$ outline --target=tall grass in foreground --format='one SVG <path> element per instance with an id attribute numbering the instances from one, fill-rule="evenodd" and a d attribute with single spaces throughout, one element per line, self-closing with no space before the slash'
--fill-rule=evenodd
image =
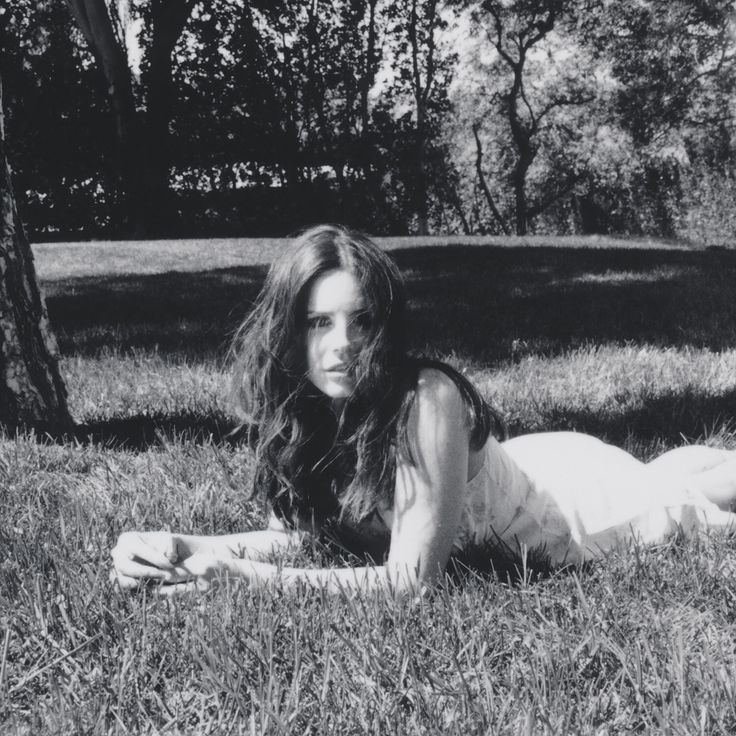
<path id="1" fill-rule="evenodd" d="M 161 310 L 147 322 L 134 304 L 102 345 L 113 311 L 88 309 L 93 283 L 52 283 L 50 306 L 65 347 L 64 369 L 79 439 L 58 444 L 24 437 L 0 439 L 0 733 L 264 733 L 268 734 L 459 733 L 733 733 L 736 729 L 736 540 L 717 536 L 673 541 L 655 548 L 621 551 L 589 566 L 540 575 L 529 563 L 511 571 L 484 566 L 458 570 L 446 587 L 418 602 L 377 594 L 326 597 L 313 589 L 290 594 L 236 587 L 174 600 L 116 593 L 108 581 L 110 547 L 123 529 L 168 527 L 186 532 L 217 533 L 257 528 L 265 513 L 259 501 L 248 499 L 253 463 L 247 450 L 223 438 L 230 424 L 223 398 L 227 380 L 216 341 L 207 337 L 206 316 L 216 320 L 238 308 L 224 298 L 228 276 L 256 285 L 258 272 L 221 273 L 223 289 L 190 294 L 204 316 L 203 322 L 182 321 L 174 303 L 169 323 Z M 507 418 L 512 433 L 552 428 L 581 430 L 614 441 L 644 459 L 684 442 L 698 441 L 736 448 L 736 339 L 736 317 L 732 302 L 733 266 L 687 263 L 686 274 L 664 270 L 651 282 L 651 262 L 614 264 L 604 253 L 571 272 L 527 251 L 494 265 L 510 280 L 503 302 L 479 302 L 490 272 L 460 261 L 441 281 L 441 253 L 404 258 L 421 346 L 430 339 L 421 319 L 432 320 L 438 343 L 454 347 L 439 352 L 465 370 Z M 488 352 L 481 351 L 476 321 L 458 319 L 457 293 L 477 295 L 474 307 L 491 336 Z M 309 549 L 282 560 L 286 564 L 336 564 L 328 550 Z M 587 304 L 595 278 L 602 279 L 607 306 Z M 533 325 L 524 311 L 528 299 L 548 309 Z M 126 282 L 116 283 L 152 300 L 164 298 Z M 609 320 L 596 326 L 590 310 Z M 682 306 L 660 314 L 662 304 Z"/>

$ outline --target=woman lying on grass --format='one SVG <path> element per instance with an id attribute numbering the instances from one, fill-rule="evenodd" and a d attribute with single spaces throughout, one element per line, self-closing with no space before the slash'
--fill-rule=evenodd
<path id="1" fill-rule="evenodd" d="M 496 546 L 519 557 L 535 549 L 556 566 L 597 558 L 620 543 L 654 543 L 680 528 L 690 535 L 701 529 L 732 527 L 736 516 L 727 510 L 736 497 L 736 453 L 694 445 L 670 451 L 648 464 L 590 436 L 568 432 L 531 434 L 500 443 L 491 433 L 495 416 L 474 387 L 461 375 L 445 364 L 406 356 L 404 324 L 405 299 L 402 279 L 392 259 L 362 235 L 337 227 L 323 226 L 306 231 L 271 269 L 258 302 L 240 330 L 236 345 L 235 394 L 255 445 L 255 490 L 266 495 L 274 512 L 268 530 L 211 537 L 152 532 L 125 532 L 113 550 L 114 574 L 121 587 L 129 589 L 154 580 L 170 591 L 205 588 L 218 578 L 243 578 L 254 585 L 273 580 L 286 587 L 303 582 L 332 589 L 384 587 L 411 591 L 440 580 L 452 553 L 477 545 Z M 326 531 L 347 533 L 374 546 L 383 544 L 384 566 L 329 569 L 280 568 L 262 561 L 264 556 Z"/>

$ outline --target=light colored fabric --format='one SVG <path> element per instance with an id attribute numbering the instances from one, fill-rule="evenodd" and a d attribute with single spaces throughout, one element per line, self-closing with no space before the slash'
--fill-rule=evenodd
<path id="1" fill-rule="evenodd" d="M 657 543 L 680 528 L 688 535 L 707 528 L 736 528 L 736 515 L 721 510 L 696 490 L 688 487 L 687 478 L 661 472 L 656 473 L 626 452 L 587 435 L 569 432 L 528 434 L 499 444 L 491 437 L 487 443 L 485 461 L 480 471 L 465 487 L 464 513 L 454 546 L 459 550 L 484 542 L 497 543 L 516 556 L 523 554 L 524 549 L 541 551 L 554 566 L 593 559 L 623 542 Z"/>

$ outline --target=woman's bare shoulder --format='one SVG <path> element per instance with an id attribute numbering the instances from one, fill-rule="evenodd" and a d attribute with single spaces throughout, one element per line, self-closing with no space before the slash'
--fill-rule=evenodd
<path id="1" fill-rule="evenodd" d="M 469 413 L 461 392 L 457 385 L 449 375 L 440 369 L 432 367 L 424 367 L 419 371 L 414 401 L 410 412 L 417 418 L 424 416 L 435 421 L 441 418 L 452 421 L 461 420 L 464 428 L 469 426 Z"/>
<path id="2" fill-rule="evenodd" d="M 441 398 L 455 394 L 460 398 L 460 391 L 455 383 L 449 375 L 439 368 L 432 366 L 427 366 L 419 369 L 419 374 L 417 380 L 417 394 L 424 394 L 428 396 L 437 396 Z"/>

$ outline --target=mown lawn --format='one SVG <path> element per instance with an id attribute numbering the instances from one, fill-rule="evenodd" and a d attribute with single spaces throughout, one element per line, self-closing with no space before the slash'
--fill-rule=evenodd
<path id="1" fill-rule="evenodd" d="M 37 248 L 37 263 L 62 351 L 71 409 L 79 425 L 78 438 L 61 443 L 25 437 L 0 440 L 0 733 L 252 733 L 283 734 L 442 733 L 733 733 L 736 729 L 736 541 L 721 537 L 674 541 L 658 548 L 622 551 L 588 567 L 540 575 L 531 564 L 518 570 L 495 570 L 487 564 L 460 570 L 448 586 L 418 603 L 374 595 L 325 598 L 318 590 L 291 594 L 240 587 L 174 600 L 116 593 L 108 581 L 108 552 L 120 530 L 166 528 L 203 533 L 248 530 L 262 523 L 264 508 L 248 497 L 252 468 L 248 451 L 226 438 L 232 425 L 226 397 L 226 342 L 258 292 L 273 247 L 269 242 L 199 244 L 167 242 L 163 249 L 147 244 L 115 250 L 115 244 Z M 389 243 L 409 282 L 414 349 L 447 359 L 469 374 L 506 417 L 511 434 L 546 429 L 577 429 L 616 442 L 644 459 L 688 441 L 736 448 L 736 253 L 635 247 L 596 248 L 558 241 L 521 244 Z M 326 550 L 311 550 L 285 563 L 335 563 Z"/>

